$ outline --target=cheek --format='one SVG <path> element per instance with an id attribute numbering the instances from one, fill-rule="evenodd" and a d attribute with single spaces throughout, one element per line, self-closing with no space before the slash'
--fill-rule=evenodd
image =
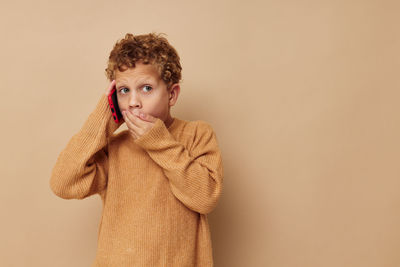
<path id="1" fill-rule="evenodd" d="M 158 104 L 159 105 L 155 105 L 147 106 L 145 112 L 153 116 L 154 117 L 163 117 L 165 112 L 165 108 Z"/>
<path id="2" fill-rule="evenodd" d="M 117 98 L 118 102 L 118 106 L 121 112 L 126 109 L 126 107 L 124 101 L 119 98 Z"/>

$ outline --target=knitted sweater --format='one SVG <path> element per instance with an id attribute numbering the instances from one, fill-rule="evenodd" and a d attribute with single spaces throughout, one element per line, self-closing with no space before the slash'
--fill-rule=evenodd
<path id="1" fill-rule="evenodd" d="M 157 118 L 153 128 L 137 139 L 133 138 L 127 130 L 114 134 L 119 125 L 115 123 L 108 105 L 107 97 L 103 94 L 96 106 L 78 133 L 73 136 L 59 155 L 51 173 L 50 187 L 54 194 L 64 199 L 82 199 L 98 193 L 103 205 L 101 220 L 99 225 L 96 257 L 91 267 L 160 266 L 176 267 L 191 266 L 213 266 L 213 257 L 209 226 L 207 216 L 216 206 L 222 191 L 223 179 L 222 160 L 215 133 L 210 125 L 203 120 L 187 121 L 175 118 L 168 128 L 161 119 Z"/>

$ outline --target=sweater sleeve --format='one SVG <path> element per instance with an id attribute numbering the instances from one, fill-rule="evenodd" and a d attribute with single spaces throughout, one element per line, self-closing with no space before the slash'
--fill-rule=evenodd
<path id="1" fill-rule="evenodd" d="M 99 193 L 106 188 L 108 177 L 108 140 L 112 134 L 122 123 L 117 124 L 113 119 L 108 103 L 107 95 L 103 94 L 96 106 L 95 110 L 91 113 L 81 129 L 70 139 L 66 146 L 61 152 L 58 157 L 55 165 L 52 170 L 50 181 L 50 189 L 58 196 L 65 199 L 82 199 L 94 194 Z"/>
<path id="2" fill-rule="evenodd" d="M 182 144 L 176 140 L 166 127 L 163 121 L 158 118 L 155 125 L 146 133 L 133 141 L 146 150 L 149 155 L 163 170 L 168 179 L 172 193 L 187 207 L 192 210 L 202 214 L 208 214 L 215 208 L 222 191 L 223 179 L 223 171 L 221 154 L 217 142 L 216 136 L 211 126 L 204 121 L 197 121 L 198 125 L 190 151 Z"/>

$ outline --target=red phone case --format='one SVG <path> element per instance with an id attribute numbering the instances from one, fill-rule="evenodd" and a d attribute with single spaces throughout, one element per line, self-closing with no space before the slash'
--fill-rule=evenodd
<path id="1" fill-rule="evenodd" d="M 122 119 L 122 115 L 120 111 L 118 106 L 118 102 L 116 92 L 116 88 L 114 87 L 108 96 L 108 100 L 109 104 L 112 114 L 113 118 L 116 123 L 120 123 L 121 119 Z"/>

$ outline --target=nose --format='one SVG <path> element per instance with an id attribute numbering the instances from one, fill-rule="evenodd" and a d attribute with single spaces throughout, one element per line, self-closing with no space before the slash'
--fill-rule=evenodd
<path id="1" fill-rule="evenodd" d="M 129 108 L 141 108 L 141 103 L 140 98 L 138 94 L 135 93 L 137 92 L 132 91 L 134 92 L 130 93 L 129 100 Z"/>

